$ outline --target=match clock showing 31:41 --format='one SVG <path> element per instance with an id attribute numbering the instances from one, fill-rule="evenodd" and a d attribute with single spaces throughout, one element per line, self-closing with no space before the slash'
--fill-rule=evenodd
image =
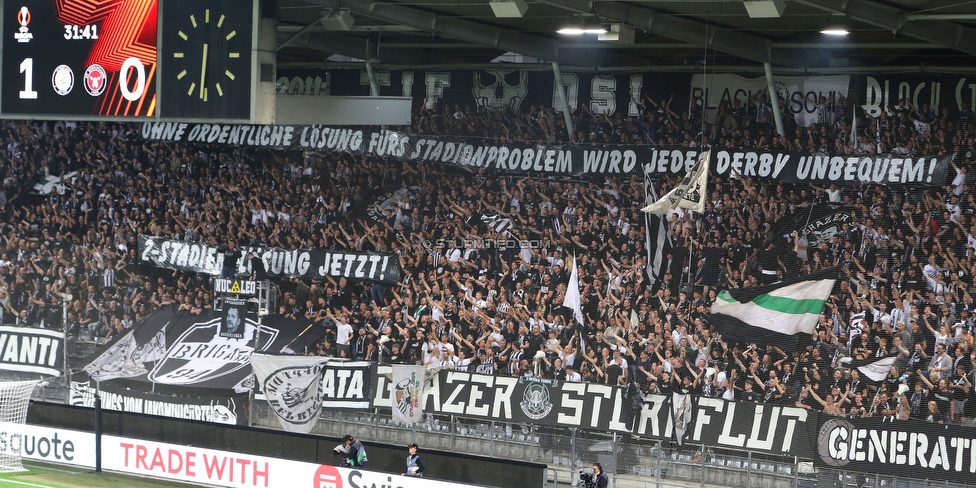
<path id="1" fill-rule="evenodd" d="M 160 57 L 161 71 L 160 116 L 164 118 L 184 119 L 249 120 L 251 113 L 251 103 L 254 79 L 251 62 L 255 13 L 252 1 L 232 0 L 201 0 L 190 2 L 168 2 L 162 6 L 162 47 Z"/>

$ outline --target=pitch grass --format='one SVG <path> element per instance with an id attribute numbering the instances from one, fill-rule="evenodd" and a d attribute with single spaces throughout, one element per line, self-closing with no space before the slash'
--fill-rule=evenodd
<path id="1" fill-rule="evenodd" d="M 140 477 L 106 472 L 96 473 L 92 470 L 70 466 L 37 462 L 24 460 L 23 465 L 29 472 L 10 473 L 0 474 L 0 487 L 7 488 L 123 488 L 171 488 L 176 487 L 199 486 L 189 484 L 157 480 Z"/>

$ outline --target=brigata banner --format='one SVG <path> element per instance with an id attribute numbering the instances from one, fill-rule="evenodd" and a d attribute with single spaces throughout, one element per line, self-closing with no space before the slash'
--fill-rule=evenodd
<path id="1" fill-rule="evenodd" d="M 711 173 L 726 178 L 743 176 L 797 183 L 802 182 L 848 186 L 866 184 L 889 185 L 940 186 L 945 184 L 950 163 L 949 156 L 923 157 L 886 155 L 834 156 L 822 153 L 814 154 L 788 153 L 757 150 L 751 151 L 720 148 L 713 151 Z"/>
<path id="2" fill-rule="evenodd" d="M 0 371 L 6 371 L 61 376 L 64 366 L 64 332 L 24 327 L 0 326 Z"/>
<path id="3" fill-rule="evenodd" d="M 283 278 L 318 279 L 327 276 L 388 283 L 398 283 L 402 273 L 397 255 L 388 253 L 331 250 L 322 248 L 291 250 L 272 247 L 242 247 L 242 256 L 237 265 L 238 274 L 250 274 L 252 265 L 245 255 L 250 252 L 260 259 L 269 275 Z M 157 267 L 215 275 L 220 275 L 224 255 L 219 248 L 198 242 L 189 242 L 141 235 L 139 239 L 139 260 Z"/>
<path id="4" fill-rule="evenodd" d="M 231 425 L 248 425 L 245 409 L 248 401 L 248 395 L 225 396 L 202 396 L 197 395 L 176 397 L 129 389 L 111 387 L 109 382 L 102 383 L 100 392 L 103 409 L 117 411 Z M 94 397 L 97 390 L 95 381 L 71 381 L 69 389 L 69 405 L 94 408 Z"/>
<path id="5" fill-rule="evenodd" d="M 253 384 L 250 360 L 255 351 L 263 352 L 302 351 L 322 338 L 324 331 L 311 325 L 308 321 L 296 321 L 280 315 L 267 315 L 258 325 L 254 311 L 245 314 L 240 334 L 221 333 L 221 325 L 225 319 L 220 313 L 208 308 L 197 314 L 169 305 L 154 312 L 113 341 L 99 348 L 79 365 L 92 379 L 98 379 L 104 388 L 106 380 L 125 380 L 128 386 L 172 394 L 188 394 L 195 388 L 230 390 L 240 393 L 248 392 Z"/>
<path id="6" fill-rule="evenodd" d="M 810 443 L 816 442 L 815 466 L 821 468 L 886 474 L 901 477 L 942 481 L 970 485 L 976 469 L 976 429 L 971 427 L 912 421 L 882 421 L 876 418 L 850 419 L 821 415 L 819 422 L 818 436 L 810 438 Z"/>
<path id="7" fill-rule="evenodd" d="M 316 424 L 322 408 L 358 410 L 366 411 L 370 408 L 373 395 L 370 389 L 375 375 L 375 363 L 363 361 L 351 361 L 313 356 L 256 354 L 250 359 L 261 394 L 254 397 L 267 400 L 283 429 L 290 432 L 309 433 Z"/>

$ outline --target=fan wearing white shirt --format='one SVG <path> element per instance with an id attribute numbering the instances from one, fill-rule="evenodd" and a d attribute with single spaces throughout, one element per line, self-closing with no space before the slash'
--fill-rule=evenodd
<path id="1" fill-rule="evenodd" d="M 432 362 L 435 366 L 456 368 L 458 365 L 458 360 L 448 349 L 443 349 L 440 356 L 439 360 L 432 360 Z"/>
<path id="2" fill-rule="evenodd" d="M 472 362 L 472 358 L 468 358 L 464 348 L 460 348 L 458 351 L 457 357 L 455 357 L 455 369 L 459 371 L 467 371 Z"/>
<path id="3" fill-rule="evenodd" d="M 565 367 L 566 375 L 566 382 L 581 382 L 582 380 L 580 373 L 570 366 Z"/>
<path id="4" fill-rule="evenodd" d="M 347 322 L 348 312 L 342 313 L 340 318 L 332 315 L 331 311 L 327 311 L 328 316 L 335 322 L 337 330 L 336 337 L 337 353 L 345 350 L 348 354 L 350 351 L 350 343 L 353 333 L 353 328 L 350 323 Z"/>
<path id="5" fill-rule="evenodd" d="M 567 370 L 567 375 L 569 370 L 575 366 L 576 356 L 576 350 L 571 341 L 569 345 L 563 347 L 559 354 L 559 356 L 562 360 Z"/>
<path id="6" fill-rule="evenodd" d="M 957 196 L 960 196 L 964 193 L 967 174 L 967 170 L 966 167 L 960 167 L 955 164 L 955 162 L 950 159 L 950 163 L 956 171 L 956 175 L 951 183 L 953 187 L 952 193 Z"/>
<path id="7" fill-rule="evenodd" d="M 456 264 L 462 257 L 462 250 L 456 247 L 452 247 L 447 251 L 446 255 L 448 262 Z"/>

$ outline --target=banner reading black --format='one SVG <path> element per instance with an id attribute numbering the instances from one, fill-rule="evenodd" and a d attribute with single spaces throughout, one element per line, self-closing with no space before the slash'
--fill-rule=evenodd
<path id="1" fill-rule="evenodd" d="M 351 251 L 336 251 L 322 248 L 291 250 L 269 247 L 242 247 L 244 256 L 249 252 L 261 259 L 269 276 L 306 279 L 317 279 L 328 276 L 389 283 L 398 283 L 402 273 L 397 254 Z M 223 255 L 218 248 L 206 244 L 146 236 L 139 236 L 139 259 L 156 267 L 216 275 L 220 274 Z M 237 266 L 238 273 L 250 274 L 250 262 L 242 257 Z"/>
<path id="2" fill-rule="evenodd" d="M 964 426 L 911 421 L 883 421 L 877 418 L 849 419 L 822 415 L 818 421 L 818 435 L 808 439 L 815 448 L 814 463 L 818 468 L 876 473 L 934 481 L 946 481 L 967 485 L 971 484 L 976 467 L 976 429 Z"/>

